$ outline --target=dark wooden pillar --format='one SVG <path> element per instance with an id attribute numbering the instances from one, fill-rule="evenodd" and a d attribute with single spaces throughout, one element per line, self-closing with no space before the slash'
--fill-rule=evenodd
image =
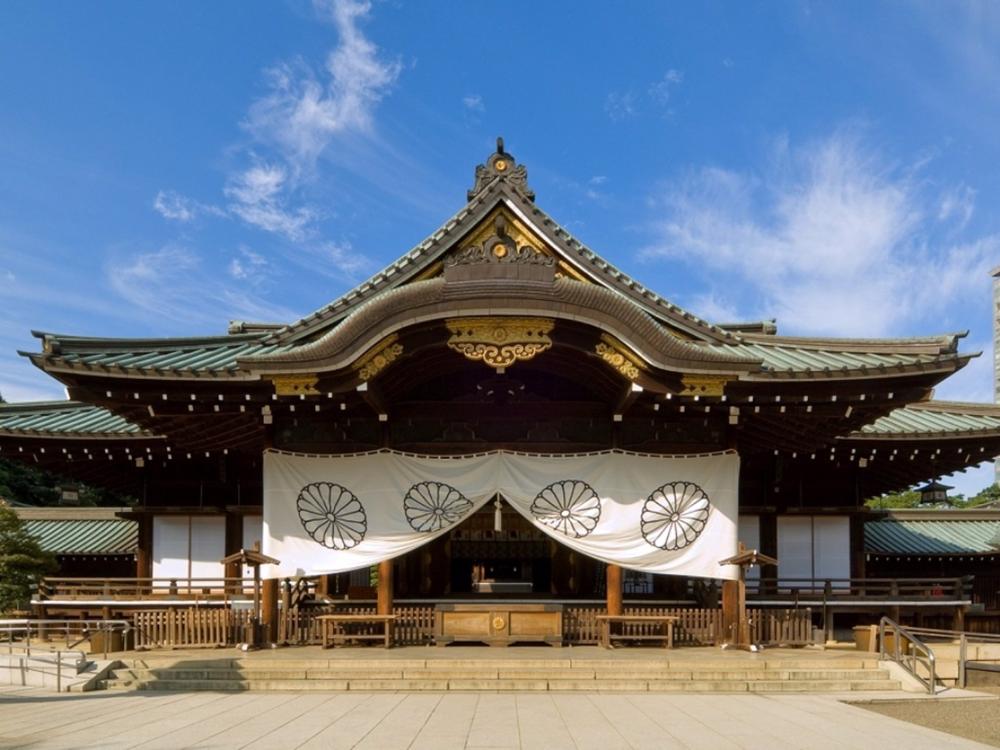
<path id="1" fill-rule="evenodd" d="M 278 639 L 278 601 L 280 580 L 276 578 L 267 578 L 262 581 L 262 618 L 267 642 L 276 643 Z"/>
<path id="2" fill-rule="evenodd" d="M 377 614 L 392 614 L 393 604 L 393 560 L 384 560 L 379 563 L 378 568 L 377 597 Z"/>
<path id="3" fill-rule="evenodd" d="M 606 568 L 606 581 L 607 613 L 610 615 L 619 615 L 623 614 L 622 584 L 622 569 L 620 565 L 608 564 Z"/>
<path id="4" fill-rule="evenodd" d="M 225 555 L 228 556 L 239 552 L 243 543 L 243 519 L 242 515 L 230 513 L 225 515 Z M 226 565 L 224 573 L 224 577 L 233 579 L 242 577 L 242 570 L 239 562 L 234 562 Z M 233 586 L 234 591 L 242 587 Z"/>
<path id="5" fill-rule="evenodd" d="M 760 552 L 776 559 L 778 550 L 777 529 L 777 515 L 773 513 L 763 513 L 758 516 Z M 778 576 L 777 566 L 771 565 L 762 565 L 759 569 L 760 579 L 772 579 Z M 767 593 L 776 593 L 776 587 L 769 585 L 761 585 L 761 591 Z"/>
<path id="6" fill-rule="evenodd" d="M 138 528 L 138 536 L 136 554 L 136 578 L 152 578 L 152 560 L 153 516 L 144 513 L 137 518 Z"/>
<path id="7" fill-rule="evenodd" d="M 849 542 L 851 547 L 850 566 L 850 577 L 858 579 L 866 578 L 866 564 L 864 542 L 864 533 L 865 513 L 854 513 L 850 516 L 849 525 Z"/>
<path id="8" fill-rule="evenodd" d="M 722 610 L 722 632 L 721 636 L 723 643 L 739 646 L 749 645 L 749 634 L 746 620 L 744 616 L 745 610 L 745 586 L 742 580 L 725 580 L 722 584 L 722 594 L 721 598 Z"/>

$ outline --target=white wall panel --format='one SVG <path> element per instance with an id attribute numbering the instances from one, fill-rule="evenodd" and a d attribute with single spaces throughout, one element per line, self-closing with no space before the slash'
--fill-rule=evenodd
<path id="1" fill-rule="evenodd" d="M 814 578 L 850 578 L 850 519 L 846 516 L 815 516 L 814 521 Z"/>
<path id="2" fill-rule="evenodd" d="M 813 577 L 812 552 L 812 516 L 777 516 L 777 544 L 778 572 L 780 578 L 803 578 L 808 579 Z"/>
<path id="3" fill-rule="evenodd" d="M 225 519 L 221 516 L 191 516 L 191 578 L 213 578 L 220 579 L 224 577 L 224 567 L 220 561 L 225 555 Z"/>
<path id="4" fill-rule="evenodd" d="M 189 577 L 188 569 L 189 551 L 189 516 L 154 516 L 153 525 L 152 574 L 154 578 L 163 578 L 172 579 Z"/>

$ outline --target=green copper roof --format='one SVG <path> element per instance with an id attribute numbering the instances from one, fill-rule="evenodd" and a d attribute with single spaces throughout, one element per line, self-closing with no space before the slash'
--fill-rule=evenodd
<path id="1" fill-rule="evenodd" d="M 905 520 L 889 519 L 867 522 L 864 527 L 865 551 L 873 554 L 923 555 L 1000 554 L 1000 520 L 971 520 L 960 517 L 963 511 L 950 511 L 957 515 L 953 520 Z"/>
<path id="2" fill-rule="evenodd" d="M 208 376 L 236 378 L 248 376 L 237 368 L 237 359 L 242 357 L 263 356 L 284 351 L 291 347 L 261 344 L 261 339 L 266 332 L 256 331 L 248 334 L 234 334 L 218 337 L 163 339 L 110 339 L 77 337 L 35 332 L 43 341 L 43 353 L 23 353 L 44 369 L 66 369 L 104 374 L 126 373 L 152 377 L 171 376 L 203 377 Z"/>
<path id="3" fill-rule="evenodd" d="M 855 433 L 850 437 L 899 437 L 912 436 L 916 437 L 955 436 L 962 435 L 975 436 L 1000 430 L 1000 407 L 991 405 L 951 402 L 932 402 L 911 405 L 895 410 Z"/>
<path id="4" fill-rule="evenodd" d="M 73 401 L 33 402 L 14 404 L 0 404 L 0 434 L 32 436 L 36 435 L 78 437 L 151 437 L 152 434 L 103 408 Z"/>
<path id="5" fill-rule="evenodd" d="M 43 549 L 54 554 L 129 554 L 135 551 L 138 541 L 138 524 L 134 521 L 123 519 L 112 520 L 28 520 L 24 525 L 29 534 L 37 538 Z"/>

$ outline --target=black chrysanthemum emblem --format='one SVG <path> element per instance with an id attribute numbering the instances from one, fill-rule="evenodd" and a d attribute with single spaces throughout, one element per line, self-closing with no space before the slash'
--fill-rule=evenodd
<path id="1" fill-rule="evenodd" d="M 403 505 L 406 517 L 411 527 L 418 532 L 433 532 L 438 531 L 459 521 L 472 509 L 472 503 L 455 488 L 443 483 L 430 481 L 413 485 L 405 495 Z"/>
<path id="2" fill-rule="evenodd" d="M 581 480 L 564 480 L 545 487 L 534 499 L 531 506 L 531 512 L 538 521 L 567 535 L 577 538 L 584 537 L 591 533 L 598 523 L 601 513 L 600 498 L 591 486 Z"/>
<path id="3" fill-rule="evenodd" d="M 679 550 L 693 543 L 704 529 L 707 524 L 711 509 L 711 504 L 708 496 L 701 487 L 693 483 L 680 481 L 666 484 L 653 491 L 645 501 L 641 515 L 641 527 L 642 535 L 648 543 L 663 550 L 674 551 Z"/>
<path id="4" fill-rule="evenodd" d="M 367 529 L 367 520 L 364 508 L 359 500 L 351 491 L 340 485 L 328 482 L 316 482 L 304 486 L 300 492 L 297 501 L 297 507 L 300 519 L 305 530 L 315 541 L 330 549 L 343 550 L 353 548 L 364 539 Z"/>

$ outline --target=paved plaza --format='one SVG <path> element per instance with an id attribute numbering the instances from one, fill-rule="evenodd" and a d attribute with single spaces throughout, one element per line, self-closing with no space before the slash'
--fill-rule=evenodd
<path id="1" fill-rule="evenodd" d="M 185 748 L 366 748 L 372 750 L 446 750 L 462 748 L 574 749 L 615 750 L 621 748 L 735 750 L 739 748 L 774 750 L 797 748 L 942 750 L 988 746 L 873 713 L 841 702 L 836 696 L 554 694 L 254 693 L 100 693 L 60 695 L 28 689 L 8 689 L 0 694 L 0 748 L 64 749 Z"/>

